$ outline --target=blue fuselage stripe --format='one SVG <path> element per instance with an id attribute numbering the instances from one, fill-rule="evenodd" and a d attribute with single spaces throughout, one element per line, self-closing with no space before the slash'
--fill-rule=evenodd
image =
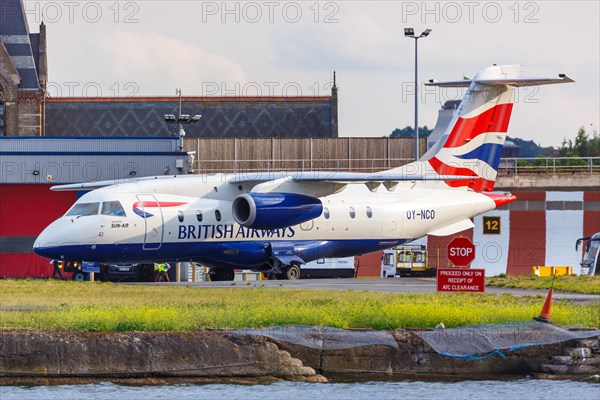
<path id="1" fill-rule="evenodd" d="M 400 239 L 396 241 L 364 240 L 354 240 L 316 241 L 312 240 L 300 241 L 248 241 L 163 243 L 156 249 L 144 249 L 143 243 L 127 244 L 80 245 L 73 245 L 53 247 L 39 247 L 34 249 L 36 253 L 48 258 L 57 259 L 95 261 L 103 263 L 136 262 L 173 261 L 192 261 L 201 263 L 207 266 L 235 268 L 259 268 L 264 266 L 271 254 L 271 246 L 276 243 L 281 243 L 293 247 L 297 256 L 308 262 L 322 258 L 345 257 L 361 254 L 365 254 L 391 247 L 394 244 L 402 244 L 409 239 Z"/>

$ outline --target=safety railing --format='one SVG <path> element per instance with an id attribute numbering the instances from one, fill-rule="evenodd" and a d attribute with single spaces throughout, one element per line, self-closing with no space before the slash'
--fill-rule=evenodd
<path id="1" fill-rule="evenodd" d="M 195 160 L 193 173 L 232 173 L 262 171 L 272 172 L 291 171 L 331 171 L 376 172 L 398 167 L 414 161 L 408 158 L 385 158 L 363 159 L 346 159 L 288 159 L 248 160 L 244 159 L 238 160 Z M 499 176 L 535 174 L 600 174 L 600 157 L 590 157 L 574 158 L 564 157 L 538 158 L 504 158 L 500 160 L 498 171 Z"/>
<path id="2" fill-rule="evenodd" d="M 503 175 L 548 174 L 600 174 L 600 157 L 538 157 L 534 158 L 502 158 L 499 165 L 498 174 Z"/>

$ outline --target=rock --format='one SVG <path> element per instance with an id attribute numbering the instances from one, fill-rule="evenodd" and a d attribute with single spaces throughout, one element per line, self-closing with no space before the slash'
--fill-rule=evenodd
<path id="1" fill-rule="evenodd" d="M 575 361 L 574 360 L 571 356 L 552 356 L 551 358 L 553 366 L 554 365 L 573 365 Z"/>
<path id="2" fill-rule="evenodd" d="M 575 348 L 570 351 L 570 356 L 575 359 L 587 358 L 592 356 L 592 352 L 590 348 L 584 347 L 578 347 L 580 348 Z"/>
<path id="3" fill-rule="evenodd" d="M 587 358 L 578 360 L 577 363 L 577 364 L 582 365 L 595 365 L 600 366 L 600 356 L 595 356 Z"/>
<path id="4" fill-rule="evenodd" d="M 600 350 L 600 340 L 599 338 L 595 338 L 593 339 L 584 339 L 579 342 L 581 347 L 586 347 L 592 349 L 593 353 L 598 353 Z"/>
<path id="5" fill-rule="evenodd" d="M 284 378 L 293 377 L 299 381 L 306 376 L 316 376 L 315 371 L 262 337 L 254 336 L 237 336 L 221 331 L 109 333 L 2 331 L 0 335 L 0 372 L 10 375 L 49 377 L 102 377 L 125 378 L 170 377 L 204 377 L 214 379 L 218 377 L 267 377 Z"/>

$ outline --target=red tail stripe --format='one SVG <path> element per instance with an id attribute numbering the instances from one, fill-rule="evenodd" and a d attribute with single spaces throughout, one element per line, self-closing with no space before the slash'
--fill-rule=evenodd
<path id="1" fill-rule="evenodd" d="M 473 171 L 467 168 L 463 168 L 451 166 L 446 164 L 441 161 L 436 157 L 434 157 L 427 161 L 430 163 L 430 164 L 439 175 L 449 175 L 472 176 L 477 177 L 477 174 Z"/>
<path id="2" fill-rule="evenodd" d="M 473 176 L 473 179 L 445 181 L 446 184 L 451 187 L 462 187 L 464 186 L 469 187 L 476 191 L 491 191 L 494 187 L 494 181 L 493 181 L 478 177 L 476 173 L 470 169 L 454 167 L 444 163 L 435 157 L 434 157 L 428 161 L 437 173 L 441 175 L 446 175 Z"/>
<path id="3" fill-rule="evenodd" d="M 513 105 L 511 102 L 506 104 L 500 104 L 493 107 L 472 118 L 459 118 L 453 128 L 449 136 L 448 141 L 444 144 L 444 148 L 452 148 L 464 145 L 467 141 L 471 140 L 481 134 L 488 132 L 507 132 Z"/>
<path id="4" fill-rule="evenodd" d="M 475 178 L 471 180 L 461 180 L 445 181 L 446 184 L 452 187 L 468 187 L 475 191 L 479 192 L 486 191 L 493 191 L 495 182 L 482 178 Z"/>

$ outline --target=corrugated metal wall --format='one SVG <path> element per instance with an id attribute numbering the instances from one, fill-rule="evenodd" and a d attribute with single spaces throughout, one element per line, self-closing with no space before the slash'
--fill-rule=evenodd
<path id="1" fill-rule="evenodd" d="M 374 171 L 400 166 L 414 159 L 414 140 L 407 138 L 279 138 L 261 139 L 227 138 L 220 139 L 186 138 L 184 142 L 184 151 L 197 151 L 195 171 L 200 172 L 223 172 L 245 170 L 304 170 L 308 169 L 331 170 Z M 425 149 L 425 139 L 421 139 L 421 149 Z"/>
<path id="2" fill-rule="evenodd" d="M 56 192 L 50 191 L 50 185 L 45 184 L 35 185 L 3 184 L 0 189 L 0 277 L 50 277 L 53 269 L 46 259 L 34 254 L 32 248 L 36 238 L 43 229 L 58 217 L 64 214 L 75 201 L 77 192 Z"/>
<path id="3" fill-rule="evenodd" d="M 86 137 L 76 138 L 26 137 L 2 137 L 0 140 L 0 152 L 32 152 L 32 151 L 49 153 L 56 152 L 164 152 L 172 152 L 177 151 L 177 138 L 173 137 L 123 138 L 90 138 Z"/>
<path id="4" fill-rule="evenodd" d="M 30 138 L 18 138 L 2 137 L 0 141 L 0 183 L 62 183 L 85 182 L 168 174 L 179 174 L 187 172 L 187 153 L 177 150 L 177 137 L 161 138 Z M 184 168 L 177 170 L 177 160 L 182 160 Z"/>

